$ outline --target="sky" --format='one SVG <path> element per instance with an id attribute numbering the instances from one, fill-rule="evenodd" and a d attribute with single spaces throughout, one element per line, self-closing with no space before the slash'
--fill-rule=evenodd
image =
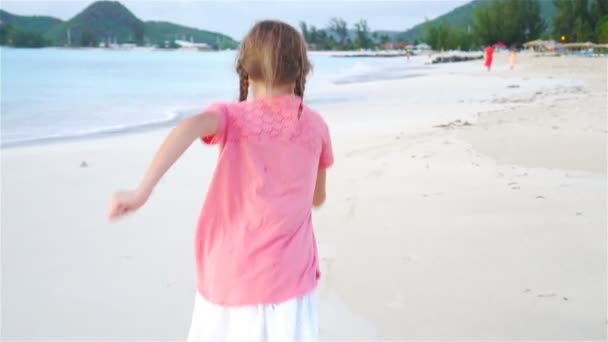
<path id="1" fill-rule="evenodd" d="M 258 19 L 279 19 L 296 26 L 302 21 L 319 28 L 326 27 L 331 17 L 342 17 L 350 26 L 361 19 L 365 19 L 372 30 L 386 30 L 403 31 L 425 20 L 434 18 L 470 1 L 468 0 L 411 0 L 389 1 L 380 0 L 356 1 L 323 1 L 319 0 L 299 1 L 284 0 L 248 1 L 242 0 L 238 1 L 220 0 L 213 1 L 191 0 L 121 0 L 120 2 L 128 8 L 141 20 L 161 20 L 206 30 L 224 33 L 239 40 Z M 24 15 L 47 15 L 68 20 L 94 1 L 71 0 L 73 1 L 39 0 L 1 0 L 0 8 L 15 14 Z"/>

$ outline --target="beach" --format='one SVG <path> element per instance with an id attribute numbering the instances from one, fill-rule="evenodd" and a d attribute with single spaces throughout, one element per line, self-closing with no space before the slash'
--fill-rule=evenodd
<path id="1" fill-rule="evenodd" d="M 498 53 L 491 73 L 478 61 L 436 65 L 423 65 L 402 77 L 360 78 L 328 86 L 324 91 L 341 101 L 314 104 L 331 128 L 336 163 L 328 173 L 327 203 L 313 213 L 321 270 L 318 292 L 322 340 L 606 340 L 608 324 L 607 312 L 606 149 L 607 62 L 605 58 L 539 57 L 532 53 L 520 53 L 515 70 L 507 69 L 507 53 Z M 134 188 L 169 128 L 77 140 L 3 148 L 2 155 L 2 340 L 184 340 L 189 327 L 194 297 L 193 234 L 215 163 L 218 150 L 195 143 L 165 177 L 143 210 L 120 222 L 108 223 L 105 209 L 113 190 Z"/>

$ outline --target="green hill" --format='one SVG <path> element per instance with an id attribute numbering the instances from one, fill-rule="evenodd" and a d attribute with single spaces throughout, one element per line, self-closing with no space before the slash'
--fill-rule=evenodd
<path id="1" fill-rule="evenodd" d="M 452 26 L 467 29 L 469 25 L 473 22 L 473 14 L 474 8 L 478 6 L 481 2 L 481 0 L 476 0 L 456 8 L 447 13 L 429 21 L 432 25 L 437 26 L 442 22 L 446 22 Z M 424 29 L 426 22 L 423 22 L 405 31 L 400 37 L 401 40 L 408 41 L 413 41 L 417 39 L 422 39 L 424 35 Z"/>
<path id="2" fill-rule="evenodd" d="M 142 43 L 144 35 L 144 23 L 119 2 L 111 1 L 99 1 L 92 4 L 68 21 L 54 27 L 45 34 L 45 37 L 57 45 L 96 45 L 97 42 L 109 41 L 119 43 Z"/>
<path id="3" fill-rule="evenodd" d="M 62 21 L 53 17 L 43 16 L 24 16 L 14 15 L 3 10 L 0 10 L 0 45 L 9 45 L 17 47 L 21 47 L 36 48 L 46 46 L 51 43 L 43 37 L 43 33 L 54 27 L 60 25 Z"/>
<path id="4" fill-rule="evenodd" d="M 474 0 L 432 20 L 428 20 L 433 26 L 437 26 L 442 22 L 446 22 L 451 26 L 461 28 L 467 30 L 473 22 L 473 15 L 474 9 L 487 0 Z M 552 0 L 537 0 L 540 4 L 542 17 L 547 23 L 547 31 L 551 31 L 553 16 L 555 9 Z M 417 39 L 422 39 L 424 35 L 424 27 L 426 23 L 421 23 L 404 32 L 399 38 L 400 40 L 409 41 L 413 41 Z M 518 0 L 510 0 L 514 2 Z"/>
<path id="5" fill-rule="evenodd" d="M 25 16 L 15 15 L 0 9 L 0 19 L 4 25 L 9 25 L 15 28 L 20 30 L 25 31 L 36 33 L 42 33 L 46 32 L 53 27 L 58 25 L 62 23 L 62 20 L 53 17 L 47 16 Z"/>
<path id="6" fill-rule="evenodd" d="M 164 45 L 165 41 L 180 40 L 185 40 L 197 43 L 206 43 L 213 47 L 224 48 L 233 48 L 237 46 L 237 42 L 230 37 L 222 34 L 183 26 L 167 22 L 161 22 L 153 21 L 145 22 L 136 17 L 132 12 L 119 2 L 115 1 L 97 1 L 69 20 L 65 21 L 50 17 L 38 16 L 17 16 L 0 9 L 0 45 L 6 45 L 36 47 L 47 45 L 62 46 L 96 46 L 101 43 L 132 43 L 139 44 Z"/>

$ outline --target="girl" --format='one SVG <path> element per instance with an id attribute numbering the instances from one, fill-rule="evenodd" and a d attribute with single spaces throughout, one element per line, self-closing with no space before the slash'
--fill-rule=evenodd
<path id="1" fill-rule="evenodd" d="M 136 191 L 115 193 L 109 207 L 109 218 L 115 219 L 138 209 L 145 203 L 161 177 L 198 137 L 205 143 L 219 145 L 219 160 L 202 209 L 195 236 L 195 252 L 198 287 L 188 341 L 212 340 L 265 341 L 318 340 L 318 324 L 315 290 L 319 277 L 317 249 L 311 221 L 312 206 L 321 206 L 325 199 L 326 169 L 334 162 L 328 127 L 320 116 L 302 103 L 306 77 L 311 68 L 302 36 L 292 27 L 279 21 L 263 21 L 256 24 L 242 41 L 236 67 L 240 80 L 240 101 L 235 103 L 215 103 L 198 115 L 182 121 L 171 132 L 158 151 Z M 247 100 L 249 87 L 254 99 Z"/>
<path id="2" fill-rule="evenodd" d="M 512 45 L 510 49 L 509 56 L 509 61 L 508 59 L 510 69 L 513 70 L 516 62 L 516 49 L 515 45 Z"/>
<path id="3" fill-rule="evenodd" d="M 493 57 L 494 49 L 492 45 L 490 45 L 485 48 L 485 60 L 484 64 L 488 71 L 490 71 L 491 70 L 491 66 L 493 61 Z"/>

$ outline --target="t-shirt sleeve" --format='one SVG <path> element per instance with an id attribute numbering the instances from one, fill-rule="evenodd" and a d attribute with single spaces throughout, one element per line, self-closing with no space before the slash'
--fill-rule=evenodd
<path id="1" fill-rule="evenodd" d="M 218 127 L 214 135 L 206 136 L 201 137 L 202 141 L 206 144 L 222 144 L 225 140 L 227 134 L 228 118 L 228 111 L 225 104 L 219 103 L 215 103 L 208 106 L 202 113 L 208 113 L 216 116 L 218 120 Z"/>
<path id="2" fill-rule="evenodd" d="M 333 153 L 331 138 L 329 130 L 326 125 L 323 132 L 321 151 L 319 165 L 319 169 L 324 169 L 328 168 L 332 166 L 334 162 L 334 158 Z"/>

